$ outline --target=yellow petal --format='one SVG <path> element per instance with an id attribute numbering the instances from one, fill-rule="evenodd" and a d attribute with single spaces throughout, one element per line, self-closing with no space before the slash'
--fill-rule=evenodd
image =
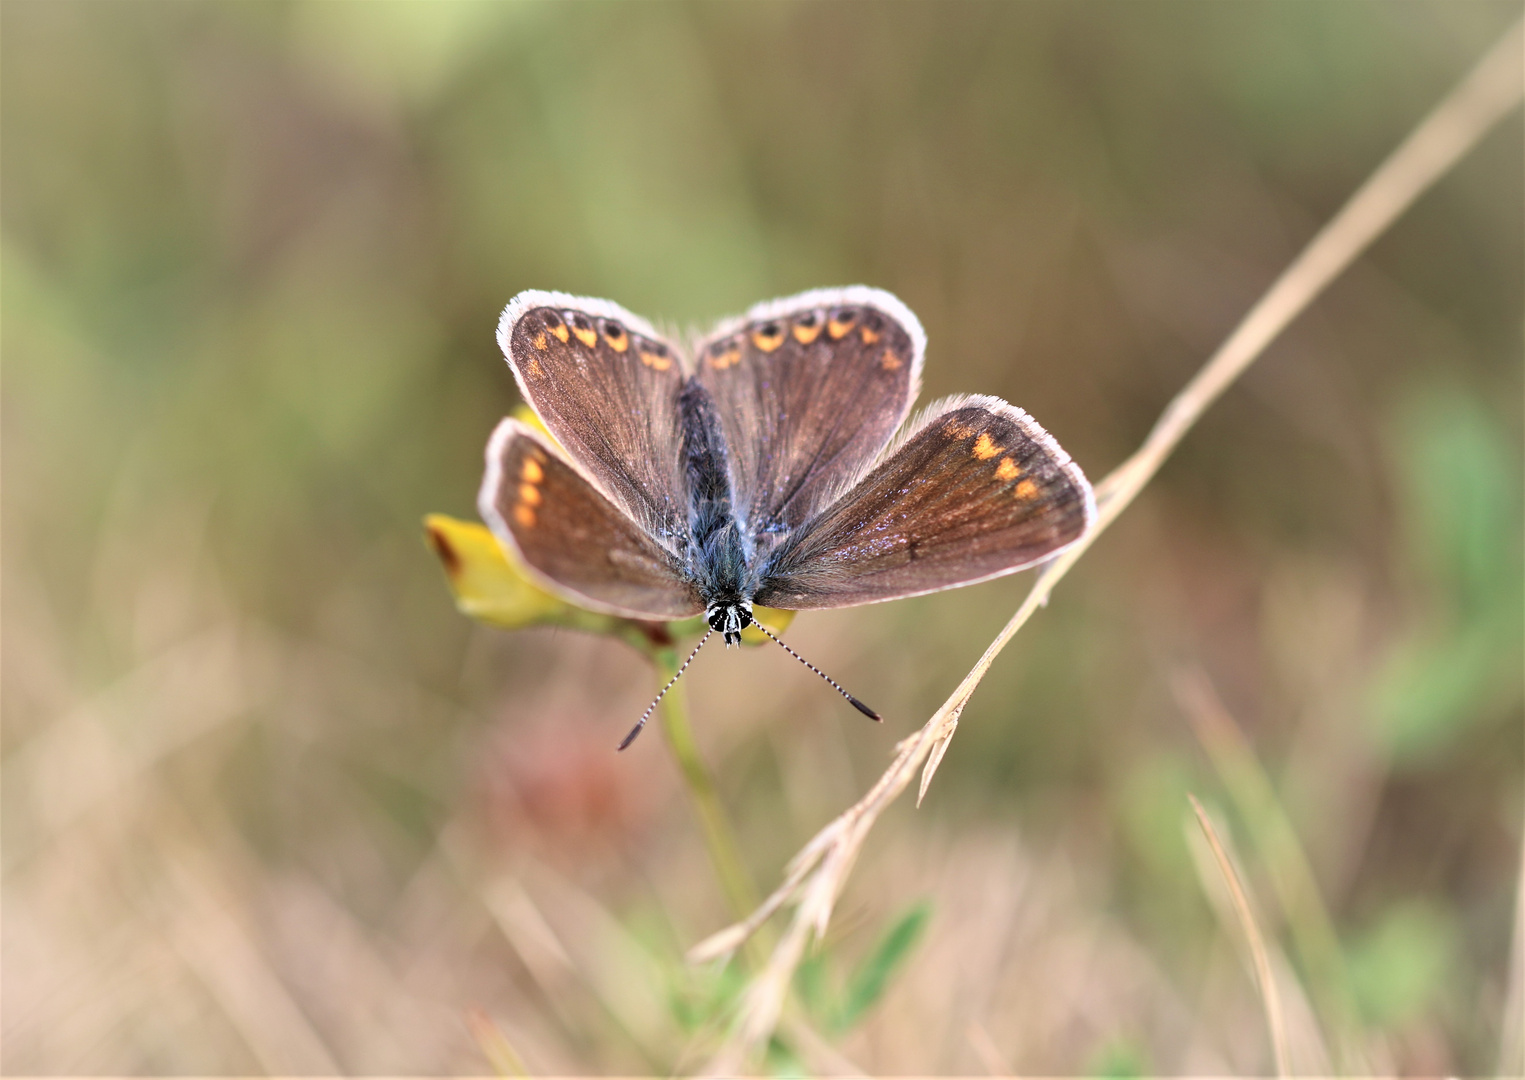
<path id="1" fill-rule="evenodd" d="M 514 408 L 513 413 L 514 418 L 533 428 L 559 449 L 559 444 L 551 434 L 538 414 L 527 404 L 522 403 Z"/>
<path id="2" fill-rule="evenodd" d="M 432 513 L 425 518 L 427 543 L 440 559 L 458 608 L 463 614 L 500 627 L 517 628 L 541 622 L 558 621 L 566 615 L 570 605 L 537 586 L 509 561 L 495 537 L 484 525 Z"/>
<path id="3" fill-rule="evenodd" d="M 786 630 L 797 613 L 792 611 L 755 606 L 752 612 L 753 619 L 765 626 L 775 634 L 780 635 Z M 748 644 L 762 644 L 768 641 L 768 637 L 754 626 L 749 626 L 742 630 L 742 641 Z"/>

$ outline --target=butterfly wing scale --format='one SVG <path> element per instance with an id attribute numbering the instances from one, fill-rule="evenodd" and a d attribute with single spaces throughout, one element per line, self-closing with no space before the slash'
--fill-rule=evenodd
<path id="1" fill-rule="evenodd" d="M 1056 442 L 1022 411 L 993 397 L 954 398 L 934 406 L 867 475 L 779 548 L 764 568 L 756 603 L 786 609 L 835 608 L 911 596 L 976 582 L 1019 570 L 1050 557 L 1079 538 L 1094 518 L 1095 506 L 1089 483 Z"/>
<path id="2" fill-rule="evenodd" d="M 551 590 L 581 606 L 624 616 L 660 620 L 687 618 L 703 610 L 698 594 L 675 556 L 589 482 L 537 432 L 521 422 L 507 418 L 496 429 L 487 450 L 487 470 L 479 498 L 480 513 L 498 538 Z"/>
<path id="3" fill-rule="evenodd" d="M 686 514 L 680 458 L 682 437 L 677 401 L 685 376 L 678 354 L 645 321 L 609 301 L 535 291 L 520 293 L 506 308 L 499 322 L 498 341 L 523 395 L 570 458 L 610 500 L 671 551 L 678 552 Z"/>
<path id="4" fill-rule="evenodd" d="M 839 495 L 845 482 L 880 453 L 908 412 L 917 391 L 925 339 L 916 317 L 889 293 L 860 286 L 844 289 L 820 290 L 760 305 L 718 330 L 696 349 L 695 375 L 714 399 L 726 439 L 736 514 L 763 554 L 784 534 L 806 522 Z"/>

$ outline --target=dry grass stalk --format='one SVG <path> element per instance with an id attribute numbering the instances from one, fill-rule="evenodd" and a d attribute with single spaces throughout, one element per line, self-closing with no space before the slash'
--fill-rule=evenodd
<path id="1" fill-rule="evenodd" d="M 1513 936 L 1509 969 L 1509 974 L 1499 1052 L 1495 1074 L 1502 1077 L 1525 1075 L 1525 837 L 1522 837 L 1519 877 L 1516 890 Z"/>
<path id="2" fill-rule="evenodd" d="M 1378 168 L 1278 278 L 1187 386 L 1172 400 L 1138 451 L 1097 484 L 1098 518 L 1092 531 L 1043 568 L 1023 603 L 954 692 L 917 733 L 900 742 L 890 767 L 859 802 L 821 830 L 789 863 L 784 882 L 749 918 L 701 942 L 689 954 L 696 963 L 728 954 L 745 941 L 770 916 L 791 900 L 797 904 L 792 923 L 747 991 L 733 1035 L 705 1071 L 732 1074 L 756 1053 L 775 1029 L 792 976 L 812 935 L 822 935 L 866 836 L 884 809 L 898 797 L 924 762 L 920 790 L 923 796 L 955 730 L 960 714 L 996 657 L 1091 545 L 1140 492 L 1203 413 L 1265 349 L 1355 259 L 1436 180 L 1456 164 L 1521 98 L 1525 23 L 1516 23 L 1473 70 Z"/>
<path id="3" fill-rule="evenodd" d="M 1235 915 L 1243 931 L 1263 1005 L 1276 1063 L 1277 1075 L 1283 1077 L 1290 1075 L 1290 1058 L 1285 1017 L 1265 942 L 1241 876 L 1211 820 L 1195 796 L 1188 795 L 1193 810 L 1226 885 Z"/>

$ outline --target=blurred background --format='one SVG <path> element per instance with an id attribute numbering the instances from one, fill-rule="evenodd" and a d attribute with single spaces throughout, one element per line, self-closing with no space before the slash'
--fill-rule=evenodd
<path id="1" fill-rule="evenodd" d="M 663 1073 L 695 1067 L 723 1025 L 746 969 L 688 969 L 682 951 L 732 919 L 668 745 L 652 732 L 621 756 L 612 749 L 655 690 L 650 664 L 619 640 L 545 628 L 504 633 L 458 615 L 420 522 L 431 511 L 472 519 L 485 438 L 517 398 L 492 336 L 498 310 L 524 287 L 606 296 L 673 327 L 700 326 L 766 297 L 856 281 L 891 289 L 919 314 L 930 338 L 925 395 L 996 393 L 1031 411 L 1097 480 L 1135 448 L 1163 406 L 1305 242 L 1518 15 L 1516 2 L 697 4 L 11 2 L 0 7 L 3 271 L 3 1053 L 6 1073 Z M 765 1066 L 776 1072 L 1267 1072 L 1273 1067 L 1259 998 L 1190 821 L 1186 793 L 1202 798 L 1236 849 L 1282 974 L 1297 1058 L 1307 1069 L 1487 1073 L 1520 1029 L 1509 964 L 1522 820 L 1522 136 L 1517 112 L 1416 206 L 1225 397 L 999 661 L 973 700 L 922 810 L 903 800 L 876 829 Z M 793 851 L 861 794 L 973 663 L 1028 588 L 1022 575 L 949 594 L 797 619 L 790 641 L 889 719 L 870 725 L 778 649 L 706 650 L 686 679 L 693 720 L 756 889 L 770 891 Z"/>

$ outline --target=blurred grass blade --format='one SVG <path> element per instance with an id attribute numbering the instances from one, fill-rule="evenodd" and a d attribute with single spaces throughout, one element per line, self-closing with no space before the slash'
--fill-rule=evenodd
<path id="1" fill-rule="evenodd" d="M 1249 949 L 1264 1009 L 1278 1077 L 1290 1076 L 1289 1053 L 1285 1019 L 1265 943 L 1243 882 L 1211 820 L 1195 796 L 1187 795 L 1220 872 Z"/>
<path id="2" fill-rule="evenodd" d="M 845 988 L 836 1023 L 838 1030 L 845 1031 L 854 1026 L 880 999 L 897 972 L 909 958 L 912 950 L 920 939 L 930 915 L 930 905 L 923 902 L 914 906 L 894 924 L 856 970 Z"/>
<path id="3" fill-rule="evenodd" d="M 479 1047 L 498 1076 L 529 1077 L 528 1072 L 521 1058 L 500 1028 L 485 1011 L 479 1008 L 471 1008 L 466 1013 L 466 1022 Z"/>
<path id="4" fill-rule="evenodd" d="M 1313 989 L 1332 1031 L 1336 1032 L 1341 1065 L 1348 1071 L 1365 1072 L 1368 1068 L 1360 1058 L 1360 1019 L 1338 936 L 1301 843 L 1250 743 L 1201 671 L 1178 672 L 1173 680 L 1174 693 L 1251 834 L 1255 848 L 1267 870 Z"/>
<path id="5" fill-rule="evenodd" d="M 1499 1055 L 1495 1072 L 1500 1077 L 1525 1075 L 1525 835 L 1522 835 L 1519 871 L 1516 887 L 1514 918 L 1509 966 L 1508 985 L 1501 1028 Z"/>
<path id="6" fill-rule="evenodd" d="M 690 796 L 718 882 L 736 917 L 742 919 L 757 906 L 757 892 L 723 805 L 713 773 L 700 752 L 689 718 L 685 687 L 679 682 L 673 684 L 657 706 L 660 723 Z M 664 685 L 676 678 L 680 668 L 677 653 L 671 649 L 657 649 L 653 653 L 658 685 Z"/>

